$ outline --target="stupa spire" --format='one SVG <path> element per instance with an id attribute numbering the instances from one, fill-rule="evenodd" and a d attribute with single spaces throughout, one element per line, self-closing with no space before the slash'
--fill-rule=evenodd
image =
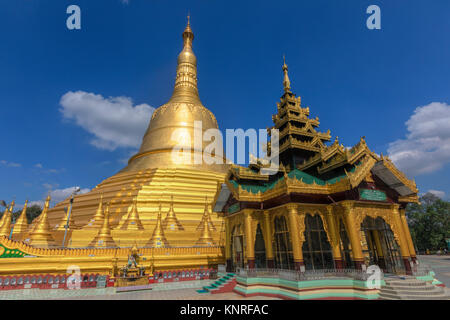
<path id="1" fill-rule="evenodd" d="M 196 57 L 192 49 L 194 37 L 190 24 L 190 17 L 188 14 L 186 28 L 182 34 L 183 40 L 183 48 L 178 57 L 178 61 L 176 75 L 174 90 L 169 102 L 180 102 L 201 104 L 198 92 L 197 81 L 197 64 Z"/>
<path id="2" fill-rule="evenodd" d="M 173 206 L 173 195 L 171 195 L 171 198 L 170 207 L 166 217 L 163 222 L 163 228 L 165 229 L 170 228 L 168 229 L 173 230 L 177 229 L 180 230 L 184 230 L 184 229 L 179 221 L 176 216 Z"/>
<path id="3" fill-rule="evenodd" d="M 166 247 L 168 246 L 168 242 L 164 234 L 164 233 L 161 221 L 161 203 L 159 206 L 159 211 L 157 217 L 156 225 L 151 238 L 149 242 L 149 245 L 153 247 Z"/>
<path id="4" fill-rule="evenodd" d="M 131 210 L 122 226 L 122 229 L 127 230 L 142 230 L 144 229 L 140 219 L 139 216 L 137 209 L 137 197 L 135 197 L 132 204 Z"/>
<path id="5" fill-rule="evenodd" d="M 288 67 L 286 64 L 285 60 L 285 56 L 283 54 L 283 64 L 282 69 L 284 74 L 283 85 L 285 94 L 286 93 L 291 92 L 290 81 L 288 74 Z"/>
<path id="6" fill-rule="evenodd" d="M 0 228 L 3 227 L 4 223 L 5 223 L 6 219 L 7 216 L 9 211 L 9 207 L 7 206 L 6 205 L 5 210 L 0 221 Z"/>
<path id="7" fill-rule="evenodd" d="M 28 200 L 26 200 L 24 206 L 20 215 L 17 219 L 14 225 L 12 236 L 15 239 L 19 238 L 22 235 L 28 230 L 28 225 L 26 213 L 27 210 Z"/>
<path id="8" fill-rule="evenodd" d="M 14 200 L 10 205 L 9 208 L 7 207 L 4 213 L 0 222 L 0 237 L 2 236 L 7 237 L 9 238 L 11 230 L 11 225 L 12 211 L 15 204 Z"/>
<path id="9" fill-rule="evenodd" d="M 48 219 L 48 212 L 50 201 L 50 195 L 48 195 L 45 202 L 43 210 L 37 222 L 33 228 L 29 235 L 29 244 L 34 246 L 45 247 L 50 247 L 55 245 L 55 242 L 51 233 L 49 224 Z"/>
<path id="10" fill-rule="evenodd" d="M 111 231 L 109 223 L 109 202 L 106 206 L 102 226 L 97 235 L 94 239 L 93 244 L 97 247 L 111 247 L 115 246 L 115 243 L 111 235 Z"/>
<path id="11" fill-rule="evenodd" d="M 92 229 L 96 229 L 100 228 L 103 224 L 104 219 L 103 204 L 103 192 L 100 196 L 100 200 L 95 214 L 94 217 L 93 217 L 85 228 Z"/>
<path id="12" fill-rule="evenodd" d="M 197 230 L 203 230 L 204 226 L 204 220 L 206 220 L 208 225 L 211 230 L 216 231 L 216 229 L 211 219 L 211 213 L 209 209 L 209 206 L 207 197 L 205 197 L 205 204 L 204 213 L 202 217 L 202 219 L 196 229 Z"/>
<path id="13" fill-rule="evenodd" d="M 207 246 L 213 246 L 215 245 L 211 235 L 211 231 L 209 227 L 208 219 L 203 219 L 203 226 L 202 230 L 201 235 L 196 244 L 196 245 Z"/>

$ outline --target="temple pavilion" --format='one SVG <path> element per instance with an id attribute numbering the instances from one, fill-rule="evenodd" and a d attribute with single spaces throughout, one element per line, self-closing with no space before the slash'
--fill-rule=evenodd
<path id="1" fill-rule="evenodd" d="M 279 170 L 273 175 L 264 174 L 262 169 L 268 165 L 261 161 L 254 161 L 247 167 L 233 165 L 229 170 L 225 180 L 215 198 L 214 211 L 220 212 L 225 219 L 226 231 L 225 255 L 228 270 L 245 267 L 252 268 L 268 268 L 306 270 L 351 268 L 362 269 L 374 264 L 385 271 L 395 273 L 411 273 L 411 267 L 416 261 L 416 254 L 405 216 L 405 208 L 408 203 L 418 201 L 416 184 L 399 171 L 388 157 L 376 154 L 369 149 L 364 138 L 351 148 L 347 148 L 340 144 L 337 137 L 331 144 L 327 145 L 331 138 L 330 131 L 322 132 L 318 130 L 319 118 L 311 118 L 309 107 L 302 107 L 301 98 L 292 93 L 286 62 L 282 67 L 284 75 L 284 91 L 277 105 L 277 113 L 272 116 L 273 126 L 269 129 L 279 129 Z M 270 156 L 270 144 L 267 152 Z"/>

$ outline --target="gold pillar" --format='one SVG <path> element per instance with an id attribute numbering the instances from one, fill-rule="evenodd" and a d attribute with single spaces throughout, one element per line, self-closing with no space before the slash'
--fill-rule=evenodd
<path id="1" fill-rule="evenodd" d="M 360 270 L 364 260 L 363 256 L 360 235 L 360 229 L 361 229 L 360 225 L 357 225 L 355 214 L 352 202 L 343 202 L 342 205 L 344 209 L 344 213 L 346 228 L 350 241 L 352 249 L 353 259 L 357 268 Z"/>
<path id="2" fill-rule="evenodd" d="M 378 257 L 384 257 L 383 252 L 381 244 L 380 235 L 378 231 L 379 230 L 372 230 L 373 237 L 375 242 L 376 248 L 377 253 Z"/>
<path id="3" fill-rule="evenodd" d="M 273 242 L 273 237 L 271 223 L 269 214 L 266 210 L 264 213 L 264 234 L 265 246 L 266 254 L 267 266 L 268 268 L 272 268 L 274 267 L 274 263 Z"/>
<path id="4" fill-rule="evenodd" d="M 231 225 L 230 222 L 229 218 L 224 218 L 225 220 L 225 254 L 226 260 L 232 259 L 231 258 L 231 233 L 232 231 L 230 225 Z"/>
<path id="5" fill-rule="evenodd" d="M 254 244 L 253 240 L 252 223 L 252 219 L 251 212 L 245 212 L 245 228 L 246 248 L 246 252 L 247 264 L 249 268 L 254 268 L 255 262 Z"/>
<path id="6" fill-rule="evenodd" d="M 337 229 L 336 220 L 334 219 L 333 210 L 333 206 L 327 206 L 326 222 L 328 226 L 328 229 L 330 233 L 329 238 L 330 236 L 333 258 L 335 263 L 335 267 L 338 269 L 342 269 L 343 265 L 342 262 L 342 258 L 339 243 L 340 245 L 340 235 Z"/>
<path id="7" fill-rule="evenodd" d="M 302 250 L 299 234 L 297 215 L 298 208 L 294 205 L 289 205 L 291 206 L 287 206 L 288 212 L 290 237 L 292 242 L 294 261 L 295 267 L 297 270 L 300 269 L 300 266 L 304 265 Z"/>
<path id="8" fill-rule="evenodd" d="M 394 218 L 395 228 L 398 234 L 398 237 L 400 249 L 402 257 L 409 258 L 410 256 L 408 247 L 405 235 L 403 231 L 403 228 L 398 206 L 394 206 L 393 213 L 392 213 Z"/>
<path id="9" fill-rule="evenodd" d="M 406 241 L 408 246 L 409 252 L 411 257 L 414 262 L 416 261 L 416 254 L 415 250 L 410 231 L 407 221 L 406 217 L 405 208 L 400 208 L 399 211 L 403 228 L 403 231 L 406 237 Z"/>
<path id="10" fill-rule="evenodd" d="M 395 228 L 394 233 L 396 229 L 396 231 L 398 235 L 400 250 L 405 267 L 405 270 L 407 274 L 411 274 L 411 267 L 409 261 L 410 254 L 409 251 L 405 235 L 403 231 L 403 228 L 398 205 L 394 205 L 393 208 L 393 212 L 392 212 L 394 220 Z M 392 225 L 391 228 L 392 230 Z"/>

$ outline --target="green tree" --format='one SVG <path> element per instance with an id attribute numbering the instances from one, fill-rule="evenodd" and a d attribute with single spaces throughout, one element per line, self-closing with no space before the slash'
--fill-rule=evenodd
<path id="1" fill-rule="evenodd" d="M 37 217 L 41 214 L 42 210 L 42 209 L 39 205 L 35 204 L 36 205 L 28 206 L 26 211 L 27 221 L 29 225 L 36 217 Z M 16 220 L 20 215 L 22 211 L 21 208 L 20 210 L 16 210 L 12 215 L 12 221 L 16 221 Z"/>
<path id="2" fill-rule="evenodd" d="M 442 200 L 429 192 L 420 198 L 420 204 L 409 204 L 406 211 L 408 222 L 413 240 L 419 251 L 432 250 L 436 250 L 447 247 L 445 239 L 450 237 L 450 202 Z"/>

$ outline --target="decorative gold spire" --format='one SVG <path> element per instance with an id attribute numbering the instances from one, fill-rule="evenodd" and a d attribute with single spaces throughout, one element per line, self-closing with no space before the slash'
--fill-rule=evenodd
<path id="1" fill-rule="evenodd" d="M 175 214 L 173 206 L 173 194 L 171 197 L 171 201 L 169 210 L 166 217 L 163 222 L 163 228 L 165 229 L 170 228 L 168 229 L 173 230 L 177 229 L 180 230 L 184 230 L 184 229 L 181 224 L 178 220 Z"/>
<path id="2" fill-rule="evenodd" d="M 192 168 L 226 173 L 228 166 L 223 162 L 223 158 L 215 149 L 211 156 L 217 159 L 208 165 L 205 161 L 194 161 L 199 157 L 211 152 L 204 149 L 209 145 L 206 141 L 198 145 L 192 137 L 196 136 L 198 127 L 194 126 L 197 120 L 202 123 L 202 132 L 212 129 L 218 129 L 217 121 L 213 113 L 202 105 L 199 96 L 197 84 L 197 61 L 192 48 L 194 37 L 189 20 L 182 34 L 184 45 L 178 56 L 175 82 L 173 92 L 169 101 L 158 108 L 153 112 L 147 129 L 138 152 L 129 159 L 127 167 L 120 172 L 127 172 L 144 170 L 152 168 Z M 173 152 L 175 147 L 180 152 Z M 223 147 L 220 142 L 219 147 Z"/>
<path id="3" fill-rule="evenodd" d="M 6 220 L 7 214 L 8 216 L 9 208 L 7 205 L 5 208 L 5 210 L 0 221 L 0 228 L 2 228 Z"/>
<path id="4" fill-rule="evenodd" d="M 161 221 L 161 203 L 159 206 L 159 211 L 157 217 L 156 225 L 151 238 L 148 245 L 152 246 L 153 247 L 166 247 L 168 246 L 168 242 L 164 234 Z"/>
<path id="5" fill-rule="evenodd" d="M 288 67 L 285 62 L 285 57 L 283 54 L 283 64 L 282 69 L 284 73 L 284 78 L 283 82 L 284 92 L 286 93 L 291 92 L 290 89 L 291 89 L 290 84 L 290 80 L 288 74 Z"/>
<path id="6" fill-rule="evenodd" d="M 55 245 L 55 242 L 51 233 L 49 224 L 48 219 L 48 212 L 50 201 L 50 195 L 48 195 L 45 202 L 43 210 L 39 218 L 39 220 L 32 229 L 32 230 L 29 234 L 29 244 L 40 247 L 50 247 Z"/>
<path id="7" fill-rule="evenodd" d="M 204 226 L 204 220 L 206 220 L 208 225 L 211 230 L 216 231 L 216 229 L 211 219 L 211 213 L 209 209 L 209 206 L 207 197 L 205 197 L 205 204 L 204 213 L 202 217 L 202 219 L 196 229 L 197 230 L 203 230 Z"/>
<path id="8" fill-rule="evenodd" d="M 7 237 L 9 238 L 11 230 L 11 225 L 12 211 L 15 204 L 14 200 L 10 205 L 9 208 L 7 207 L 4 213 L 0 222 L 0 237 L 2 236 Z"/>
<path id="9" fill-rule="evenodd" d="M 27 232 L 28 228 L 27 215 L 26 215 L 28 200 L 26 200 L 24 206 L 20 215 L 17 219 L 14 225 L 12 236 L 12 238 L 16 240 L 20 240 L 25 233 Z"/>
<path id="10" fill-rule="evenodd" d="M 197 64 L 196 57 L 192 50 L 192 44 L 194 39 L 194 35 L 190 26 L 190 19 L 189 15 L 187 25 L 182 35 L 184 44 L 183 49 L 179 55 L 174 90 L 169 102 L 181 102 L 201 104 L 198 92 L 197 83 Z"/>
<path id="11" fill-rule="evenodd" d="M 141 222 L 137 209 L 137 197 L 135 197 L 132 204 L 131 211 L 130 211 L 126 220 L 123 224 L 121 228 L 121 229 L 126 230 L 142 230 L 144 229 Z"/>
<path id="12" fill-rule="evenodd" d="M 104 215 L 103 220 L 103 224 L 96 237 L 94 238 L 93 245 L 97 247 L 112 247 L 116 246 L 116 245 L 111 235 L 111 232 L 109 222 L 109 202 L 106 206 Z"/>
<path id="13" fill-rule="evenodd" d="M 100 199 L 96 212 L 94 216 L 90 221 L 85 227 L 85 228 L 90 229 L 99 229 L 102 225 L 104 220 L 103 205 L 103 194 L 101 194 Z"/>
<path id="14" fill-rule="evenodd" d="M 203 219 L 203 226 L 201 235 L 196 244 L 196 245 L 203 246 L 214 246 L 215 244 L 212 238 L 211 233 L 209 226 L 208 219 Z"/>

